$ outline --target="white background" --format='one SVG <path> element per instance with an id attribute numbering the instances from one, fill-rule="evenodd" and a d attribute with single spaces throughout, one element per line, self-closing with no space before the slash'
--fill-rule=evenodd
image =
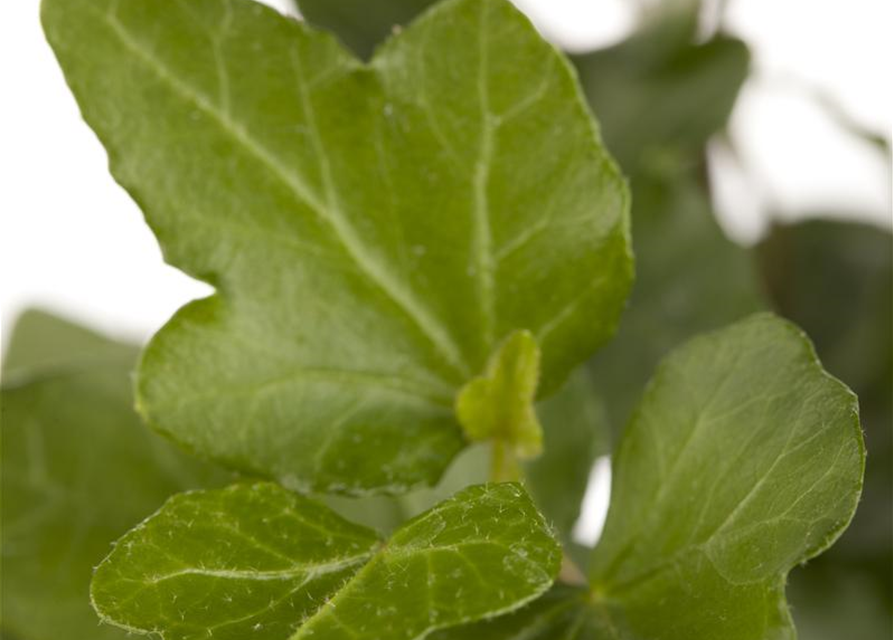
<path id="1" fill-rule="evenodd" d="M 107 174 L 105 153 L 81 119 L 39 27 L 37 0 L 0 1 L 0 228 L 0 330 L 8 328 L 23 308 L 35 305 L 57 311 L 121 337 L 144 339 L 185 302 L 210 290 L 162 263 L 160 252 L 138 209 Z M 745 38 L 755 54 L 755 73 L 744 91 L 729 128 L 735 152 L 719 142 L 712 146 L 718 214 L 727 232 L 742 242 L 755 242 L 770 216 L 796 218 L 817 210 L 891 226 L 890 160 L 837 125 L 833 113 L 813 99 L 817 92 L 863 127 L 889 138 L 893 113 L 893 84 L 891 80 L 893 1 L 876 0 L 731 0 L 721 18 L 724 28 Z M 633 26 L 643 0 L 516 0 L 548 38 L 571 50 L 581 51 L 620 40 Z M 608 466 L 602 461 L 587 502 L 591 505 L 579 529 L 580 538 L 591 540 L 597 533 L 607 500 Z M 716 22 L 718 3 L 708 6 L 704 22 Z"/>

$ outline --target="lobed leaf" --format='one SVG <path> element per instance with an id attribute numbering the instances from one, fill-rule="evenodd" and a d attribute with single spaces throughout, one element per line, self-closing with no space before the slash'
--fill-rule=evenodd
<path id="1" fill-rule="evenodd" d="M 792 633 L 783 595 L 784 576 L 793 567 L 824 550 L 837 538 L 853 516 L 861 488 L 864 460 L 856 397 L 841 383 L 824 372 L 803 333 L 786 322 L 767 314 L 753 316 L 720 332 L 696 338 L 662 362 L 621 443 L 615 463 L 614 491 L 603 538 L 595 552 L 591 572 L 596 590 L 609 602 L 622 601 L 626 619 L 638 633 L 659 638 L 727 637 L 755 638 Z"/>
<path id="2" fill-rule="evenodd" d="M 824 372 L 804 334 L 786 322 L 764 313 L 691 341 L 671 354 L 662 362 L 621 442 L 614 465 L 614 488 L 604 534 L 592 557 L 590 588 L 556 588 L 546 597 L 510 616 L 466 628 L 445 631 L 436 638 L 515 638 L 518 633 L 535 640 L 560 637 L 572 640 L 640 639 L 663 640 L 762 640 L 766 638 L 795 638 L 783 591 L 787 571 L 827 548 L 849 523 L 859 497 L 864 459 L 856 398 L 844 385 Z"/>
<path id="3" fill-rule="evenodd" d="M 434 630 L 510 611 L 548 590 L 559 567 L 561 552 L 549 529 L 520 485 L 511 483 L 471 486 L 400 527 L 385 544 L 369 529 L 348 522 L 324 506 L 273 484 L 264 483 L 176 495 L 155 515 L 122 538 L 95 574 L 92 591 L 95 607 L 106 620 L 136 632 L 161 634 L 168 640 L 187 640 L 210 637 L 296 640 L 306 638 L 402 639 L 423 638 Z"/>
<path id="4" fill-rule="evenodd" d="M 369 65 L 354 59 L 333 38 L 246 0 L 44 0 L 44 27 L 86 119 L 109 150 L 112 173 L 140 204 L 170 263 L 218 287 L 217 295 L 185 306 L 149 344 L 138 371 L 139 408 L 152 425 L 190 447 L 237 468 L 273 476 L 289 487 L 349 493 L 396 492 L 436 480 L 465 442 L 452 409 L 457 390 L 480 372 L 503 339 L 516 330 L 529 330 L 542 350 L 541 396 L 557 389 L 573 368 L 612 334 L 631 281 L 626 187 L 600 142 L 569 65 L 506 0 L 446 0 L 380 48 Z"/>

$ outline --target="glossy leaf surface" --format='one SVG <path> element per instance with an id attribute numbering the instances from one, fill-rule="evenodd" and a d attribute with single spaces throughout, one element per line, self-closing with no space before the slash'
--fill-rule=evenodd
<path id="1" fill-rule="evenodd" d="M 711 204 L 704 147 L 710 138 L 724 128 L 748 71 L 750 57 L 744 43 L 720 34 L 703 41 L 698 34 L 698 2 L 658 3 L 643 25 L 629 38 L 612 47 L 574 58 L 587 96 L 599 118 L 607 143 L 631 178 L 633 195 L 632 234 L 637 263 L 635 287 L 617 336 L 590 361 L 597 390 L 605 400 L 615 434 L 620 432 L 659 360 L 672 349 L 701 332 L 720 328 L 766 307 L 752 252 L 730 240 L 718 225 Z"/>
<path id="2" fill-rule="evenodd" d="M 631 266 L 626 225 L 627 190 L 602 147 L 568 64 L 506 0 L 447 0 L 388 42 L 366 66 L 327 36 L 247 0 L 45 0 L 43 24 L 86 118 L 110 152 L 112 172 L 140 203 L 171 264 L 218 287 L 218 295 L 185 306 L 148 346 L 138 373 L 139 406 L 152 425 L 198 451 L 241 469 L 271 475 L 291 487 L 349 493 L 400 492 L 420 483 L 434 483 L 464 443 L 451 407 L 458 388 L 481 372 L 497 345 L 515 330 L 531 331 L 542 351 L 541 392 L 554 391 L 576 365 L 612 334 L 631 282 Z"/>

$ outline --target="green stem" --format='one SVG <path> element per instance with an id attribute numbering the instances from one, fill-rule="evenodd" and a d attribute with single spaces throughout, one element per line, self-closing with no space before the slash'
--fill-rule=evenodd
<path id="1" fill-rule="evenodd" d="M 492 441 L 490 479 L 493 482 L 507 482 L 520 481 L 521 477 L 521 469 L 520 464 L 514 452 L 512 445 L 501 439 L 496 438 Z"/>

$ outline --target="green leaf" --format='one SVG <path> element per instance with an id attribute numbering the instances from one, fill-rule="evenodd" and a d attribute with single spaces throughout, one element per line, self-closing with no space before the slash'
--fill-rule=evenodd
<path id="1" fill-rule="evenodd" d="M 748 75 L 750 58 L 746 45 L 738 39 L 720 34 L 697 44 L 697 11 L 669 11 L 648 22 L 630 38 L 612 47 L 574 58 L 587 97 L 599 117 L 608 147 L 628 172 L 635 173 L 655 149 L 673 148 L 690 152 L 700 150 L 710 136 L 725 125 L 741 87 Z"/>
<path id="2" fill-rule="evenodd" d="M 523 463 L 524 476 L 528 487 L 540 510 L 560 533 L 565 544 L 569 544 L 574 526 L 579 518 L 583 499 L 588 485 L 589 476 L 596 458 L 610 453 L 611 445 L 609 424 L 604 404 L 593 390 L 594 382 L 586 369 L 579 369 L 560 392 L 537 405 L 537 413 L 543 426 L 544 436 L 543 454 L 537 458 Z"/>
<path id="3" fill-rule="evenodd" d="M 578 519 L 590 472 L 595 458 L 610 453 L 610 431 L 603 404 L 593 391 L 593 380 L 582 367 L 574 373 L 564 387 L 551 397 L 537 404 L 536 409 L 543 427 L 544 445 L 542 455 L 534 459 L 520 462 L 525 485 L 540 511 L 557 531 L 568 549 L 573 528 Z M 398 497 L 374 496 L 359 499 L 327 495 L 326 503 L 347 518 L 386 531 L 392 531 L 405 521 L 440 502 L 466 486 L 485 482 L 490 475 L 491 443 L 479 443 L 465 449 L 452 463 L 436 487 L 420 489 Z"/>
<path id="4" fill-rule="evenodd" d="M 680 155 L 665 153 L 661 160 L 640 171 L 634 179 L 633 231 L 634 247 L 637 256 L 636 281 L 633 294 L 616 337 L 591 360 L 589 366 L 598 394 L 604 399 L 614 434 L 619 434 L 629 418 L 642 390 L 660 359 L 672 349 L 701 332 L 718 329 L 766 307 L 753 253 L 728 239 L 717 224 L 707 196 Z"/>
<path id="5" fill-rule="evenodd" d="M 558 584 L 543 596 L 513 614 L 474 624 L 441 631 L 430 636 L 430 640 L 600 640 L 603 636 L 595 635 L 588 619 L 592 612 L 587 605 L 588 589 Z M 625 636 L 605 636 L 605 639 L 616 640 Z"/>
<path id="6" fill-rule="evenodd" d="M 622 440 L 616 458 L 611 504 L 602 540 L 593 554 L 590 588 L 561 587 L 510 616 L 437 635 L 437 640 L 486 638 L 496 640 L 522 637 L 539 640 L 561 637 L 567 640 L 717 640 L 794 639 L 794 632 L 783 593 L 787 571 L 829 547 L 851 520 L 859 496 L 864 458 L 855 396 L 841 383 L 824 372 L 804 335 L 791 324 L 762 313 L 721 331 L 696 338 L 669 355 L 660 366 Z"/>
<path id="7" fill-rule="evenodd" d="M 893 608 L 893 576 L 888 568 L 893 565 L 893 512 L 893 436 L 890 391 L 893 387 L 893 241 L 889 231 L 872 226 L 828 220 L 813 220 L 775 228 L 759 248 L 763 269 L 772 299 L 778 311 L 803 327 L 815 341 L 817 351 L 830 372 L 845 381 L 858 394 L 867 455 L 865 484 L 858 512 L 844 536 L 830 552 L 793 575 L 791 599 L 796 622 L 810 631 L 803 639 L 840 637 L 842 631 L 828 619 L 836 616 L 849 625 L 856 618 L 861 624 L 852 627 L 847 638 L 879 637 L 888 630 L 890 612 Z"/>
<path id="8" fill-rule="evenodd" d="M 97 570 L 91 590 L 96 608 L 106 620 L 137 632 L 157 633 L 169 640 L 216 638 L 300 639 L 305 638 L 401 639 L 422 638 L 433 630 L 512 610 L 549 589 L 560 562 L 560 550 L 543 520 L 519 484 L 472 486 L 402 526 L 384 545 L 371 530 L 347 522 L 322 505 L 272 484 L 237 485 L 223 490 L 176 495 L 159 512 L 125 536 Z"/>
<path id="9" fill-rule="evenodd" d="M 169 639 L 208 637 L 231 638 L 288 638 L 303 618 L 313 612 L 375 555 L 379 542 L 375 532 L 343 520 L 321 504 L 271 484 L 235 485 L 226 489 L 179 494 L 170 499 L 161 510 L 118 541 L 114 552 L 97 568 L 90 594 L 101 618 L 135 632 L 155 632 Z"/>
<path id="10" fill-rule="evenodd" d="M 891 619 L 891 602 L 889 591 L 884 589 L 884 582 L 889 580 L 889 557 L 876 556 L 867 563 L 848 558 L 845 550 L 853 545 L 851 532 L 858 534 L 863 507 L 861 503 L 855 520 L 836 546 L 814 562 L 792 572 L 788 588 L 788 594 L 799 640 L 877 640 L 889 636 Z M 867 459 L 872 462 L 870 449 Z"/>
<path id="11" fill-rule="evenodd" d="M 606 610 L 622 609 L 622 618 L 637 634 L 655 638 L 763 638 L 792 632 L 783 594 L 784 577 L 791 568 L 825 550 L 840 534 L 853 516 L 861 488 L 864 458 L 856 397 L 841 383 L 823 371 L 806 336 L 793 326 L 770 315 L 759 314 L 719 332 L 696 338 L 669 356 L 660 366 L 620 444 L 616 458 L 611 506 L 602 539 L 594 554 L 591 572 L 595 592 Z"/>
<path id="12" fill-rule="evenodd" d="M 457 390 L 481 372 L 500 343 L 517 329 L 531 331 L 542 351 L 541 396 L 556 390 L 574 367 L 612 334 L 631 282 L 626 187 L 600 143 L 569 65 L 506 0 L 447 0 L 383 46 L 368 66 L 352 58 L 330 37 L 246 0 L 44 0 L 43 24 L 86 118 L 109 150 L 113 174 L 141 205 L 171 264 L 218 286 L 218 295 L 186 306 L 156 335 L 144 355 L 138 374 L 139 406 L 151 424 L 194 449 L 237 468 L 274 476 L 289 487 L 358 494 L 373 491 L 401 492 L 420 483 L 434 484 L 464 442 L 452 409 Z"/>
<path id="13" fill-rule="evenodd" d="M 375 47 L 385 40 L 388 35 L 410 21 L 427 8 L 435 3 L 433 0 L 347 0 L 297 0 L 301 15 L 310 23 L 334 32 L 348 46 L 363 58 L 368 58 Z"/>
<path id="14" fill-rule="evenodd" d="M 2 635 L 27 640 L 89 639 L 120 640 L 127 636 L 118 629 L 98 626 L 98 619 L 89 606 L 89 585 L 93 568 L 107 552 L 108 544 L 161 505 L 168 496 L 188 488 L 215 485 L 231 477 L 182 454 L 144 427 L 133 410 L 130 374 L 138 349 L 134 346 L 110 341 L 85 329 L 40 312 L 27 312 L 21 316 L 12 333 L 2 395 L 2 506 Z"/>
<path id="15" fill-rule="evenodd" d="M 721 34 L 701 43 L 698 32 L 701 2 L 656 3 L 654 8 L 646 7 L 641 26 L 631 37 L 617 45 L 573 58 L 590 102 L 599 116 L 607 144 L 630 172 L 636 170 L 641 156 L 655 147 L 673 147 L 695 152 L 727 121 L 740 88 L 749 73 L 749 52 L 743 41 Z M 298 0 L 302 14 L 309 22 L 331 30 L 360 55 L 366 56 L 394 29 L 406 24 L 434 2 L 426 0 Z"/>
<path id="16" fill-rule="evenodd" d="M 131 367 L 136 359 L 138 347 L 110 340 L 74 323 L 39 309 L 27 309 L 16 319 L 2 363 L 4 378 L 8 381 L 9 377 L 28 376 L 31 372 L 40 375 L 52 370 L 71 370 L 77 368 L 89 368 L 92 364 L 107 363 L 119 363 L 123 366 Z"/>

